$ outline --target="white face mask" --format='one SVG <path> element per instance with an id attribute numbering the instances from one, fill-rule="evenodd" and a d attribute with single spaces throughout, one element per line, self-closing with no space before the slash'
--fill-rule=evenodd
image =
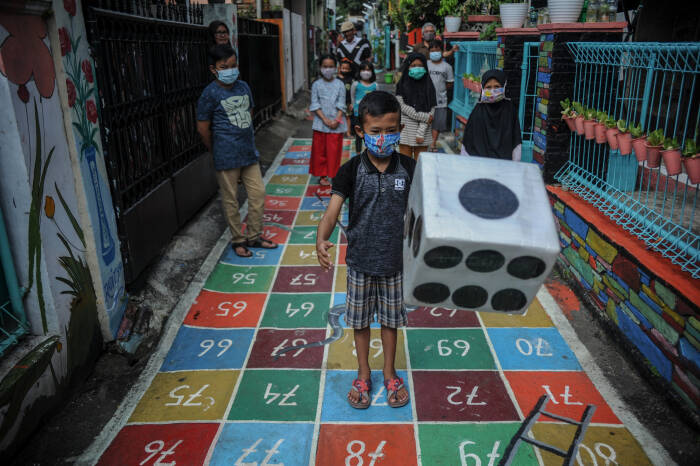
<path id="1" fill-rule="evenodd" d="M 360 72 L 360 75 L 361 79 L 366 80 L 370 80 L 372 76 L 372 72 L 368 70 L 364 70 Z"/>
<path id="2" fill-rule="evenodd" d="M 328 80 L 332 79 L 335 75 L 336 69 L 331 67 L 324 67 L 322 68 L 321 69 L 321 73 L 324 78 Z"/>

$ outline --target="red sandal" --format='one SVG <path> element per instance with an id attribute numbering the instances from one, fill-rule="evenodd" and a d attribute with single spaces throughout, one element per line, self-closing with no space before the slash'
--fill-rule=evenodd
<path id="1" fill-rule="evenodd" d="M 349 397 L 348 400 L 349 404 L 354 408 L 359 409 L 367 409 L 371 403 L 370 399 L 371 385 L 371 380 L 362 380 L 358 378 L 353 381 L 352 386 L 352 390 L 359 392 L 361 398 L 357 401 L 352 401 Z"/>
<path id="2" fill-rule="evenodd" d="M 403 379 L 399 377 L 393 377 L 395 378 L 385 380 L 384 385 L 387 391 L 386 399 L 389 406 L 393 408 L 398 408 L 406 405 L 410 399 L 410 395 L 403 401 L 399 401 L 397 394 L 398 394 L 398 391 L 405 387 Z M 393 397 L 394 401 L 391 401 Z"/>

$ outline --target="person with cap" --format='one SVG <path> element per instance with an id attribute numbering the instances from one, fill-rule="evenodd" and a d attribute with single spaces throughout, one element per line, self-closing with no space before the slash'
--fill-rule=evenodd
<path id="1" fill-rule="evenodd" d="M 350 59 L 353 64 L 353 72 L 356 74 L 360 64 L 366 60 L 371 60 L 371 47 L 368 41 L 359 37 L 356 33 L 354 23 L 347 21 L 341 25 L 341 32 L 344 36 L 344 40 L 338 45 L 337 50 L 338 61 L 342 63 L 344 58 Z"/>
<path id="2" fill-rule="evenodd" d="M 517 109 L 511 100 L 505 97 L 506 75 L 502 70 L 493 69 L 484 73 L 482 77 L 482 93 L 479 101 L 470 115 L 465 128 L 462 143 L 461 154 L 518 161 L 521 159 L 521 132 Z"/>
<path id="3" fill-rule="evenodd" d="M 437 38 L 436 33 L 436 29 L 433 23 L 427 22 L 421 27 L 422 38 L 422 42 L 413 46 L 413 52 L 423 54 L 429 60 L 430 48 L 430 43 Z M 443 52 L 443 58 L 448 58 L 452 56 L 454 52 L 458 49 L 458 45 L 453 45 L 451 49 Z"/>

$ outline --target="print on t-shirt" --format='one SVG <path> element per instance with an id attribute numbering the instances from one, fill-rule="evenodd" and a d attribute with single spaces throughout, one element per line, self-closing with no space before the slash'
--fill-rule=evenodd
<path id="1" fill-rule="evenodd" d="M 249 110 L 249 99 L 248 95 L 241 95 L 237 96 L 232 96 L 220 102 L 226 112 L 229 119 L 232 124 L 243 129 L 249 128 L 252 122 Z"/>

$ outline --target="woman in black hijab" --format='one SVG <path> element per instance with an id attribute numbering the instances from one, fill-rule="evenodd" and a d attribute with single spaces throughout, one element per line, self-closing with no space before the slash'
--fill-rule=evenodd
<path id="1" fill-rule="evenodd" d="M 462 154 L 492 158 L 509 159 L 519 161 L 521 156 L 521 132 L 517 110 L 511 101 L 505 97 L 506 74 L 502 71 L 494 69 L 485 72 L 482 78 L 482 92 L 480 100 L 476 105 L 468 119 L 464 132 L 462 143 Z"/>
<path id="2" fill-rule="evenodd" d="M 396 95 L 401 107 L 401 122 L 404 126 L 402 130 L 399 148 L 400 152 L 417 160 L 419 153 L 427 150 L 428 145 L 432 143 L 431 125 L 435 108 L 437 104 L 436 92 L 428 72 L 427 61 L 424 55 L 420 53 L 410 53 L 402 65 L 402 74 L 397 86 Z"/>

